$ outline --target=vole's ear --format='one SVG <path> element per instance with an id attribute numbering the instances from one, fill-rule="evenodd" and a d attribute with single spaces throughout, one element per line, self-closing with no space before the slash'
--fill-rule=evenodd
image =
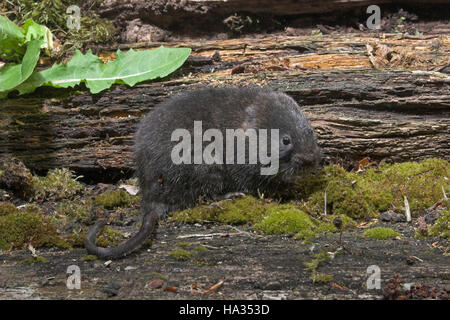
<path id="1" fill-rule="evenodd" d="M 258 127 L 257 118 L 257 107 L 253 105 L 250 105 L 245 108 L 246 115 L 245 120 L 242 125 L 242 128 L 245 130 L 251 128 L 256 128 Z"/>

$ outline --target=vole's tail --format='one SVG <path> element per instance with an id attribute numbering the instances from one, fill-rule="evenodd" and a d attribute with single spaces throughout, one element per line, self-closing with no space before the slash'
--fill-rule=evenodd
<path id="1" fill-rule="evenodd" d="M 125 242 L 115 247 L 107 248 L 101 248 L 95 245 L 95 241 L 96 233 L 107 223 L 104 221 L 97 222 L 89 232 L 85 240 L 85 247 L 89 253 L 95 255 L 99 258 L 104 260 L 109 259 L 115 259 L 123 257 L 138 249 L 142 244 L 150 235 L 153 231 L 156 224 L 158 215 L 154 212 L 150 212 L 144 215 L 140 229 L 134 236 Z"/>

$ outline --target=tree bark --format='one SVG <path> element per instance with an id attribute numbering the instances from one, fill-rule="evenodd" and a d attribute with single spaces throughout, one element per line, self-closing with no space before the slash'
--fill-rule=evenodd
<path id="1" fill-rule="evenodd" d="M 203 16 L 212 15 L 220 16 L 232 14 L 236 12 L 244 12 L 256 14 L 267 14 L 284 16 L 291 15 L 332 12 L 364 6 L 388 4 L 447 4 L 448 0 L 303 0 L 299 1 L 285 0 L 168 0 L 153 0 L 149 1 L 135 0 L 111 0 L 102 2 L 99 12 L 102 16 L 113 18 L 120 14 L 122 19 L 126 20 L 138 18 L 145 18 L 146 20 L 156 24 L 167 24 L 167 21 L 185 21 Z"/>
<path id="2" fill-rule="evenodd" d="M 259 40 L 235 40 L 216 42 L 176 44 L 193 48 L 193 54 L 181 69 L 163 81 L 139 84 L 132 88 L 122 85 L 117 85 L 94 96 L 85 90 L 69 90 L 44 88 L 31 95 L 15 97 L 0 102 L 0 154 L 18 157 L 32 170 L 45 170 L 57 167 L 69 167 L 82 173 L 129 172 L 133 167 L 133 135 L 140 117 L 168 96 L 186 90 L 192 90 L 203 85 L 264 85 L 290 94 L 308 114 L 317 133 L 327 161 L 338 161 L 348 165 L 367 156 L 379 161 L 406 161 L 434 157 L 450 160 L 450 76 L 432 71 L 376 70 L 372 68 L 365 45 L 370 40 L 356 37 L 342 36 L 331 39 L 304 37 L 282 39 L 274 38 Z M 426 44 L 434 39 L 398 39 L 394 36 L 383 43 L 393 46 L 400 41 L 404 45 L 423 49 L 414 52 L 416 56 L 427 56 Z M 448 58 L 448 39 L 444 39 L 439 55 Z M 437 65 L 429 65 L 428 69 L 433 70 Z"/>

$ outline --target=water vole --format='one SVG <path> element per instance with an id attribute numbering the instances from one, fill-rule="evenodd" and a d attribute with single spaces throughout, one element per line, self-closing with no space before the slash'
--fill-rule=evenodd
<path id="1" fill-rule="evenodd" d="M 106 222 L 100 221 L 90 231 L 84 244 L 88 251 L 102 259 L 112 259 L 122 257 L 137 249 L 152 232 L 158 219 L 164 217 L 168 212 L 194 206 L 200 197 L 211 198 L 233 192 L 245 192 L 254 193 L 266 190 L 274 179 L 288 180 L 296 172 L 309 170 L 316 167 L 320 159 L 320 152 L 316 137 L 308 119 L 293 99 L 282 93 L 260 88 L 207 88 L 176 95 L 159 104 L 141 120 L 135 138 L 135 149 L 136 169 L 141 192 L 141 211 L 143 215 L 142 225 L 138 233 L 119 246 L 110 248 L 100 248 L 95 245 L 95 235 Z M 232 135 L 240 130 L 249 133 L 250 138 L 244 140 L 243 149 L 239 149 L 238 138 Z M 243 155 L 245 161 L 240 163 L 238 157 Z M 207 148 L 214 143 L 215 149 Z M 223 142 L 223 147 L 217 147 Z"/>

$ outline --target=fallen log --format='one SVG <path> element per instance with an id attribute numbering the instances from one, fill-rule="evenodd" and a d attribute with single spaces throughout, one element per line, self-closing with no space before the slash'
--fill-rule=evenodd
<path id="1" fill-rule="evenodd" d="M 446 4 L 447 0 L 330 0 L 304 0 L 300 1 L 284 0 L 189 0 L 178 1 L 176 0 L 167 1 L 151 0 L 153 1 L 131 0 L 112 0 L 108 1 L 103 1 L 98 11 L 103 17 L 125 21 L 138 18 L 142 18 L 146 21 L 161 26 L 169 26 L 175 23 L 181 23 L 197 19 L 207 20 L 209 16 L 215 18 L 232 14 L 236 12 L 243 12 L 255 14 L 267 14 L 283 16 L 305 14 L 326 13 L 373 5 L 399 4 L 400 5 L 423 4 Z"/>
<path id="2" fill-rule="evenodd" d="M 450 160 L 450 80 L 427 74 L 416 74 L 408 72 L 384 72 L 376 73 L 364 70 L 359 72 L 324 74 L 317 73 L 307 76 L 299 74 L 284 74 L 272 79 L 266 79 L 267 85 L 290 94 L 307 112 L 319 136 L 320 143 L 330 161 L 341 159 L 352 161 L 368 156 L 376 160 L 399 161 L 416 160 L 431 157 L 438 157 Z M 120 170 L 133 168 L 132 139 L 136 124 L 140 117 L 168 95 L 185 90 L 192 90 L 201 83 L 187 83 L 178 80 L 154 84 L 146 84 L 130 88 L 118 86 L 112 90 L 94 96 L 86 93 L 60 99 L 19 98 L 11 99 L 4 103 L 2 113 L 4 117 L 0 130 L 0 153 L 17 157 L 32 169 L 48 169 L 56 167 L 69 167 L 76 170 L 111 169 Z M 238 77 L 244 83 L 248 75 Z"/>
<path id="3" fill-rule="evenodd" d="M 86 172 L 104 174 L 131 172 L 133 167 L 132 145 L 134 132 L 140 117 L 169 95 L 186 90 L 192 90 L 203 85 L 265 85 L 285 92 L 292 96 L 308 114 L 319 137 L 319 142 L 325 153 L 327 162 L 336 161 L 349 165 L 367 156 L 378 161 L 404 161 L 435 157 L 450 160 L 450 76 L 434 71 L 376 70 L 371 67 L 365 44 L 369 40 L 356 37 L 344 36 L 331 39 L 305 37 L 280 39 L 246 40 L 182 44 L 194 48 L 193 55 L 182 69 L 163 81 L 139 84 L 132 88 L 120 84 L 94 96 L 80 86 L 75 90 L 42 88 L 32 95 L 11 97 L 0 102 L 0 154 L 19 158 L 32 170 L 46 170 L 57 167 L 68 167 L 81 173 Z M 433 39 L 394 39 L 382 41 L 389 46 L 396 41 L 420 49 L 417 55 L 428 56 L 426 44 Z M 440 50 L 441 62 L 448 58 L 448 38 L 444 38 Z M 420 70 L 435 69 L 435 64 L 419 64 Z"/>

